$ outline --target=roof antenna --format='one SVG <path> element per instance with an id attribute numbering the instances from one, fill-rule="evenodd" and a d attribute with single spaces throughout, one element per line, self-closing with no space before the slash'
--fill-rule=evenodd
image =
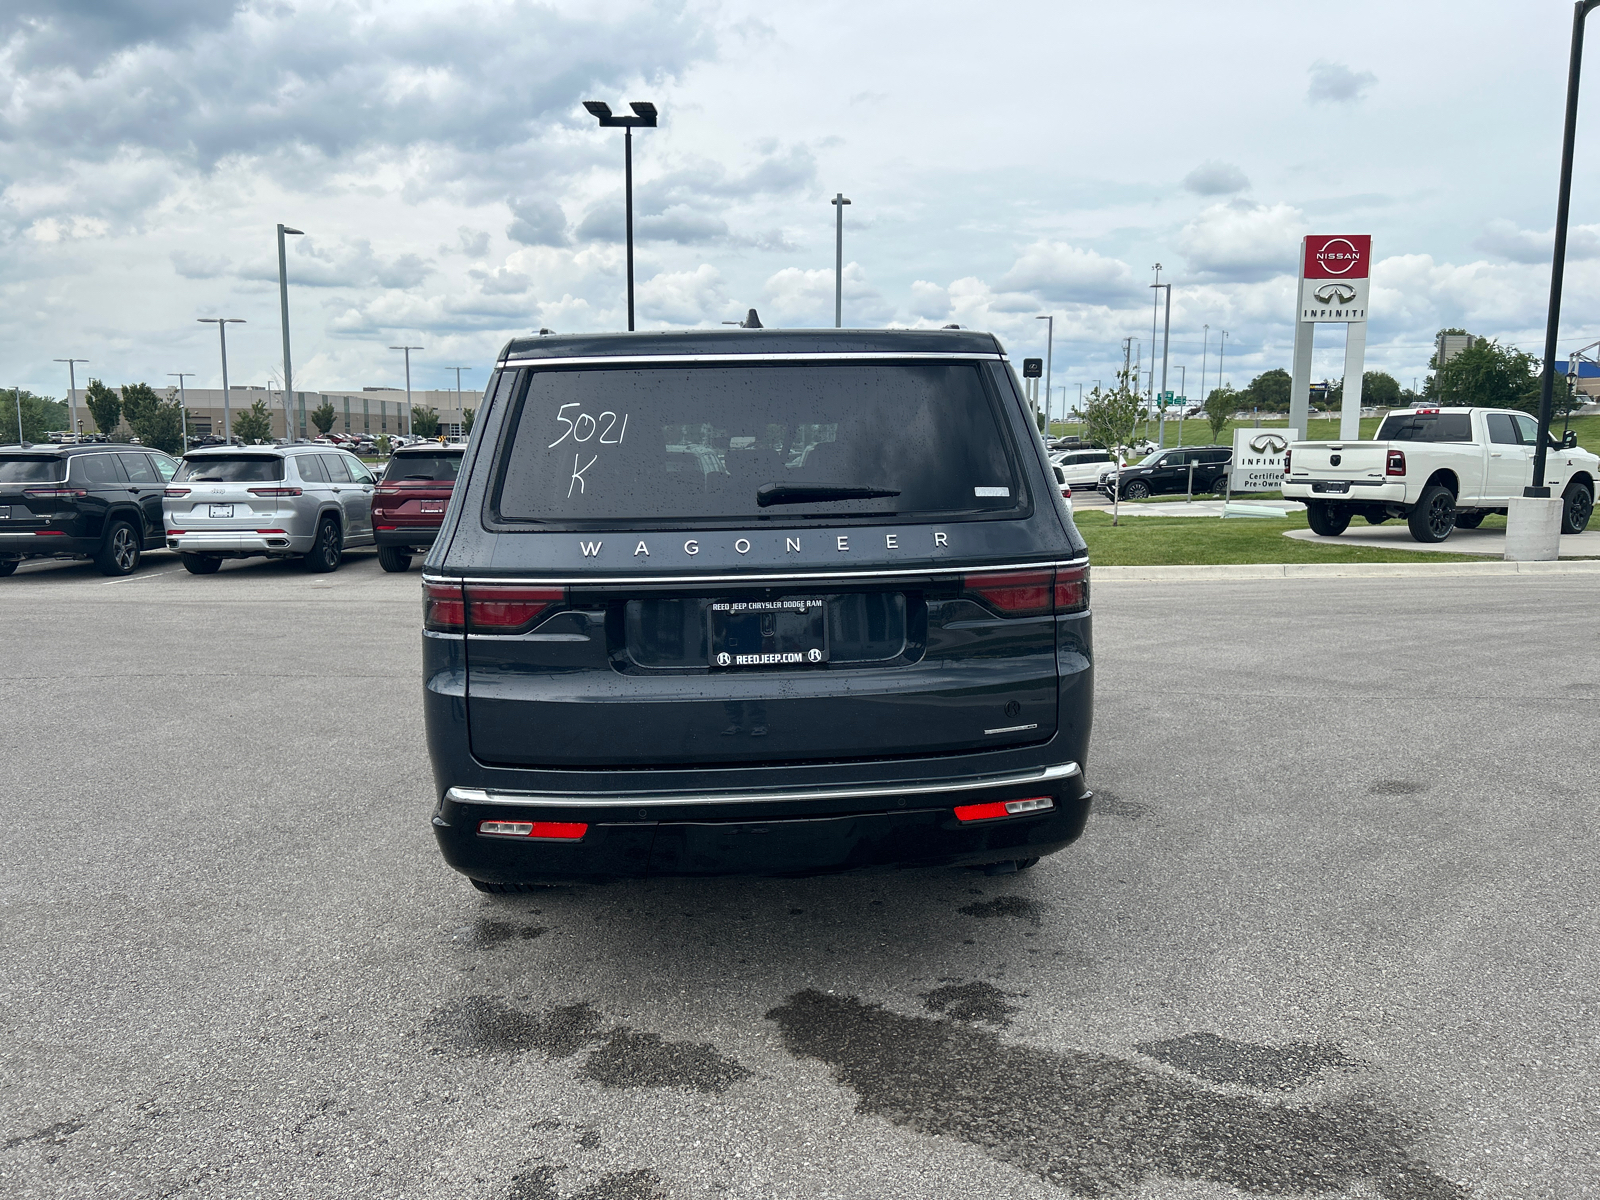
<path id="1" fill-rule="evenodd" d="M 545 327 L 541 327 L 537 332 L 541 336 L 553 335 L 555 331 Z"/>
<path id="2" fill-rule="evenodd" d="M 755 329 L 759 329 L 764 328 L 755 308 L 749 308 L 746 319 L 740 323 L 740 328 Z"/>

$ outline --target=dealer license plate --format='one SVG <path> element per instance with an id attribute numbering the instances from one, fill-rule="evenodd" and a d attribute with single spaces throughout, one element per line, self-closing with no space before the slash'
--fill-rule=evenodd
<path id="1" fill-rule="evenodd" d="M 1332 482 L 1328 483 L 1322 483 L 1314 485 L 1314 491 L 1341 494 L 1348 492 L 1350 485 L 1346 482 Z"/>
<path id="2" fill-rule="evenodd" d="M 7 505 L 0 505 L 0 520 L 6 520 L 10 519 L 11 513 L 11 506 Z"/>
<path id="3" fill-rule="evenodd" d="M 714 601 L 709 608 L 709 664 L 714 669 L 771 669 L 817 667 L 828 662 L 826 603 L 823 598 L 789 598 L 777 600 Z"/>
<path id="4" fill-rule="evenodd" d="M 424 500 L 420 502 L 420 511 L 425 514 L 436 514 L 443 513 L 445 509 L 445 502 L 437 500 L 433 501 Z"/>
<path id="5" fill-rule="evenodd" d="M 209 504 L 209 517 L 215 519 L 231 519 L 234 514 L 234 505 L 230 504 Z"/>

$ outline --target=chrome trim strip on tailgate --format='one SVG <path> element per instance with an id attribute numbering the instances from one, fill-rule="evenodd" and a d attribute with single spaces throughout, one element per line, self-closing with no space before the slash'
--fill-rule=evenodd
<path id="1" fill-rule="evenodd" d="M 607 792 L 588 796 L 455 787 L 448 789 L 445 798 L 461 804 L 602 808 L 659 807 L 870 799 L 970 792 L 1010 786 L 1021 786 L 1058 781 L 1080 774 L 1080 768 L 1074 761 L 1039 769 L 1001 776 L 935 783 L 853 788 L 819 788 L 796 791 L 695 794 L 652 792 Z"/>
<path id="2" fill-rule="evenodd" d="M 589 356 L 503 359 L 499 365 L 506 367 L 591 365 L 613 364 L 628 365 L 671 363 L 738 363 L 844 361 L 955 360 L 978 361 L 1009 361 L 1007 356 L 997 353 L 963 352 L 943 353 L 923 352 L 839 352 L 835 353 L 774 353 L 677 355 L 669 353 L 643 355 Z"/>
<path id="3" fill-rule="evenodd" d="M 853 571 L 822 570 L 793 573 L 755 573 L 714 575 L 694 573 L 665 576 L 562 577 L 544 576 L 472 576 L 454 577 L 424 574 L 423 583 L 510 584 L 525 586 L 606 586 L 636 584 L 678 584 L 725 583 L 759 587 L 769 582 L 824 581 L 835 579 L 864 579 L 973 574 L 1010 571 L 1038 570 L 1088 564 L 1087 555 L 1076 559 L 1004 564 L 972 564 L 954 567 L 930 567 L 907 569 L 872 569 Z"/>

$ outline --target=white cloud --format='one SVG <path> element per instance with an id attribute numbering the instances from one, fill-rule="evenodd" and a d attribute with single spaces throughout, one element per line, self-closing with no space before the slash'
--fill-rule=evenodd
<path id="1" fill-rule="evenodd" d="M 1489 223 L 1485 231 L 1474 243 L 1475 247 L 1515 262 L 1548 265 L 1552 260 L 1554 244 L 1554 229 L 1539 232 L 1522 229 L 1509 220 L 1498 219 Z M 1569 262 L 1600 257 L 1600 225 L 1569 225 L 1565 259 Z"/>
<path id="2" fill-rule="evenodd" d="M 658 274 L 638 284 L 637 307 L 640 322 L 693 326 L 719 320 L 729 305 L 725 282 L 720 272 L 708 264 L 702 264 L 691 271 Z"/>
<path id="3" fill-rule="evenodd" d="M 1193 169 L 1184 179 L 1183 184 L 1187 190 L 1198 195 L 1206 196 L 1231 194 L 1249 190 L 1250 182 L 1242 170 L 1235 165 L 1215 160 L 1209 160 Z"/>
<path id="4" fill-rule="evenodd" d="M 1007 291 L 1033 293 L 1055 303 L 1093 303 L 1137 294 L 1137 285 L 1127 264 L 1089 249 L 1063 242 L 1040 241 L 1028 247 L 999 281 L 1000 288 Z M 1026 306 L 1037 308 L 1036 302 L 1028 300 Z"/>
<path id="5" fill-rule="evenodd" d="M 1266 205 L 1237 200 L 1208 206 L 1181 230 L 1177 239 L 1191 273 L 1201 277 L 1239 281 L 1261 280 L 1286 271 L 1295 272 L 1299 240 L 1308 229 L 1301 210 L 1286 204 Z"/>
<path id="6" fill-rule="evenodd" d="M 1308 70 L 1310 81 L 1308 89 L 1308 99 L 1313 102 L 1330 102 L 1345 103 L 1360 99 L 1377 81 L 1377 77 L 1369 71 L 1355 71 L 1343 64 L 1326 60 L 1317 60 Z"/>

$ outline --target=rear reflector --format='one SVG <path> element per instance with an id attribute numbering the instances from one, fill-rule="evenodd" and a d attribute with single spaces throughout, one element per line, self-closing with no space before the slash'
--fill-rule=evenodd
<path id="1" fill-rule="evenodd" d="M 1053 809 L 1053 799 L 1047 796 L 1026 799 L 994 802 L 956 807 L 954 813 L 961 822 L 969 822 L 989 820 Z"/>
<path id="2" fill-rule="evenodd" d="M 167 532 L 168 536 L 175 536 L 184 535 L 187 531 L 179 529 L 169 529 Z"/>
<path id="3" fill-rule="evenodd" d="M 479 835 L 572 841 L 581 840 L 586 834 L 588 824 L 568 822 L 484 820 L 480 822 L 478 829 Z"/>
<path id="4" fill-rule="evenodd" d="M 375 525 L 374 528 L 377 531 L 392 531 L 397 527 L 390 525 Z"/>
<path id="5" fill-rule="evenodd" d="M 35 531 L 35 536 L 67 536 L 66 531 L 54 530 L 43 530 L 39 531 Z"/>

